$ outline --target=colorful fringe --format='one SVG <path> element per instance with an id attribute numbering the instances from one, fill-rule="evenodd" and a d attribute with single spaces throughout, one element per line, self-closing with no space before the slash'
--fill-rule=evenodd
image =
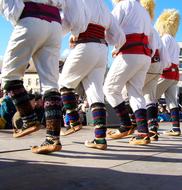
<path id="1" fill-rule="evenodd" d="M 49 92 L 44 95 L 44 103 L 45 117 L 46 121 L 47 137 L 51 137 L 50 136 L 55 139 L 55 137 L 59 138 L 61 125 L 62 123 L 62 106 L 60 93 L 56 92 Z"/>

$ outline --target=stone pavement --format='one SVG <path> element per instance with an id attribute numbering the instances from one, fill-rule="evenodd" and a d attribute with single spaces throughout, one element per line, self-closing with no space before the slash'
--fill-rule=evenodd
<path id="1" fill-rule="evenodd" d="M 63 150 L 49 155 L 40 155 L 32 154 L 30 150 L 29 151 L 30 146 L 39 144 L 44 140 L 45 130 L 41 130 L 38 132 L 29 136 L 18 139 L 12 139 L 12 132 L 8 130 L 0 130 L 0 190 L 97 190 L 178 190 L 182 190 L 182 136 L 178 137 L 167 137 L 161 134 L 159 142 L 154 142 L 147 146 L 137 146 L 129 145 L 128 142 L 129 138 L 118 140 L 108 140 L 108 150 L 104 151 L 91 149 L 86 148 L 83 144 L 86 139 L 92 139 L 93 135 L 93 129 L 90 127 L 84 127 L 81 131 L 68 137 L 63 137 L 61 141 L 63 145 Z M 169 124 L 161 124 L 161 132 L 164 130 L 169 129 Z"/>

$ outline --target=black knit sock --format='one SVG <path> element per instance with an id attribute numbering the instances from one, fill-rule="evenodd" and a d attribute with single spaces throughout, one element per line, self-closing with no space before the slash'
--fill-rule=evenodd
<path id="1" fill-rule="evenodd" d="M 121 124 L 121 126 L 130 127 L 131 127 L 132 123 L 131 122 L 127 108 L 125 105 L 125 102 L 122 102 L 122 103 L 115 107 L 114 108 L 115 111 L 120 120 Z"/>
<path id="2" fill-rule="evenodd" d="M 158 124 L 157 120 L 158 112 L 158 108 L 157 108 L 155 103 L 150 103 L 152 104 L 149 104 L 145 107 L 147 107 L 147 118 L 149 130 L 152 131 L 157 132 L 159 124 L 158 126 Z"/>
<path id="3" fill-rule="evenodd" d="M 137 125 L 138 136 L 142 136 L 144 137 L 148 135 L 148 129 L 147 120 L 146 109 L 140 109 L 136 111 L 135 110 L 135 114 Z"/>

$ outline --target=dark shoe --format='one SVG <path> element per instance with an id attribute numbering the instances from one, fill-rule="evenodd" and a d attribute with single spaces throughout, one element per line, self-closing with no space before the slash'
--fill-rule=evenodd
<path id="1" fill-rule="evenodd" d="M 149 136 L 144 137 L 140 136 L 134 136 L 134 138 L 133 136 L 131 140 L 130 138 L 129 144 L 136 145 L 146 145 L 150 143 L 151 142 Z"/>
<path id="2" fill-rule="evenodd" d="M 128 136 L 134 133 L 136 127 L 132 126 L 133 127 L 128 127 L 122 126 L 122 127 L 114 131 L 110 131 L 107 133 L 107 137 L 109 138 L 116 139 L 120 139 Z"/>
<path id="3" fill-rule="evenodd" d="M 102 150 L 106 150 L 107 148 L 107 143 L 103 144 L 100 144 L 96 143 L 96 140 L 94 140 L 90 142 L 89 141 L 85 141 L 85 145 L 86 147 L 91 148 Z"/>
<path id="4" fill-rule="evenodd" d="M 52 140 L 46 139 L 44 143 L 39 146 L 34 146 L 31 148 L 32 152 L 32 153 L 41 154 L 48 154 L 56 151 L 60 151 L 62 148 L 62 146 L 59 140 Z"/>
<path id="5" fill-rule="evenodd" d="M 169 131 L 165 131 L 164 134 L 168 136 L 180 136 L 181 135 L 181 131 L 179 130 L 175 131 L 172 129 Z"/>
<path id="6" fill-rule="evenodd" d="M 62 136 L 66 136 L 74 133 L 82 129 L 82 125 L 78 125 L 76 126 L 67 128 L 66 131 L 61 131 L 60 135 Z"/>
<path id="7" fill-rule="evenodd" d="M 24 128 L 23 126 L 21 129 L 14 129 L 13 137 L 15 138 L 19 138 L 30 134 L 39 130 L 41 126 L 40 123 L 37 123 L 29 127 Z"/>

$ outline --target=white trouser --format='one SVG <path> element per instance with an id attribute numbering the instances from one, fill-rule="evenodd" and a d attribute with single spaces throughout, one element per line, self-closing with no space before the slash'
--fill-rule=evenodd
<path id="1" fill-rule="evenodd" d="M 156 62 L 151 64 L 146 76 L 145 83 L 143 88 L 143 92 L 146 103 L 146 105 L 153 103 L 156 103 L 156 96 L 157 82 L 160 76 L 160 75 L 162 72 L 163 67 L 162 66 L 159 62 Z"/>
<path id="2" fill-rule="evenodd" d="M 159 78 L 157 85 L 156 96 L 158 100 L 162 95 L 164 93 L 166 101 L 166 103 L 169 109 L 172 109 L 178 107 L 177 98 L 177 85 L 178 81 L 174 80 L 165 79 L 163 78 Z"/>
<path id="3" fill-rule="evenodd" d="M 82 43 L 77 45 L 76 46 L 73 50 L 72 50 L 65 63 L 59 80 L 59 86 L 60 88 L 64 87 L 71 88 L 75 89 L 81 81 L 85 90 L 85 91 L 89 105 L 94 104 L 92 103 L 100 102 L 104 103 L 103 85 L 107 62 L 108 50 L 107 46 L 103 44 L 95 43 Z"/>
<path id="4" fill-rule="evenodd" d="M 107 75 L 104 86 L 104 92 L 108 101 L 111 105 L 113 107 L 115 107 L 125 100 L 121 94 L 121 92 L 125 85 L 127 90 L 130 103 L 130 104 L 132 108 L 134 112 L 135 111 L 142 108 L 146 109 L 145 100 L 143 96 L 142 89 L 144 85 L 146 74 L 150 65 L 150 57 L 149 57 L 145 55 L 137 55 L 125 54 L 123 55 L 119 55 L 117 56 L 112 64 L 110 69 Z"/>
<path id="5" fill-rule="evenodd" d="M 55 22 L 49 22 L 36 18 L 31 17 L 27 17 L 20 20 L 14 29 L 8 44 L 7 50 L 6 50 L 3 62 L 2 73 L 2 78 L 3 86 L 5 81 L 14 80 L 21 80 L 24 74 L 31 57 L 32 57 L 39 76 L 40 78 L 40 82 L 43 93 L 44 92 L 49 90 L 58 89 L 57 83 L 59 75 L 59 56 L 61 35 L 62 27 L 59 23 Z"/>

